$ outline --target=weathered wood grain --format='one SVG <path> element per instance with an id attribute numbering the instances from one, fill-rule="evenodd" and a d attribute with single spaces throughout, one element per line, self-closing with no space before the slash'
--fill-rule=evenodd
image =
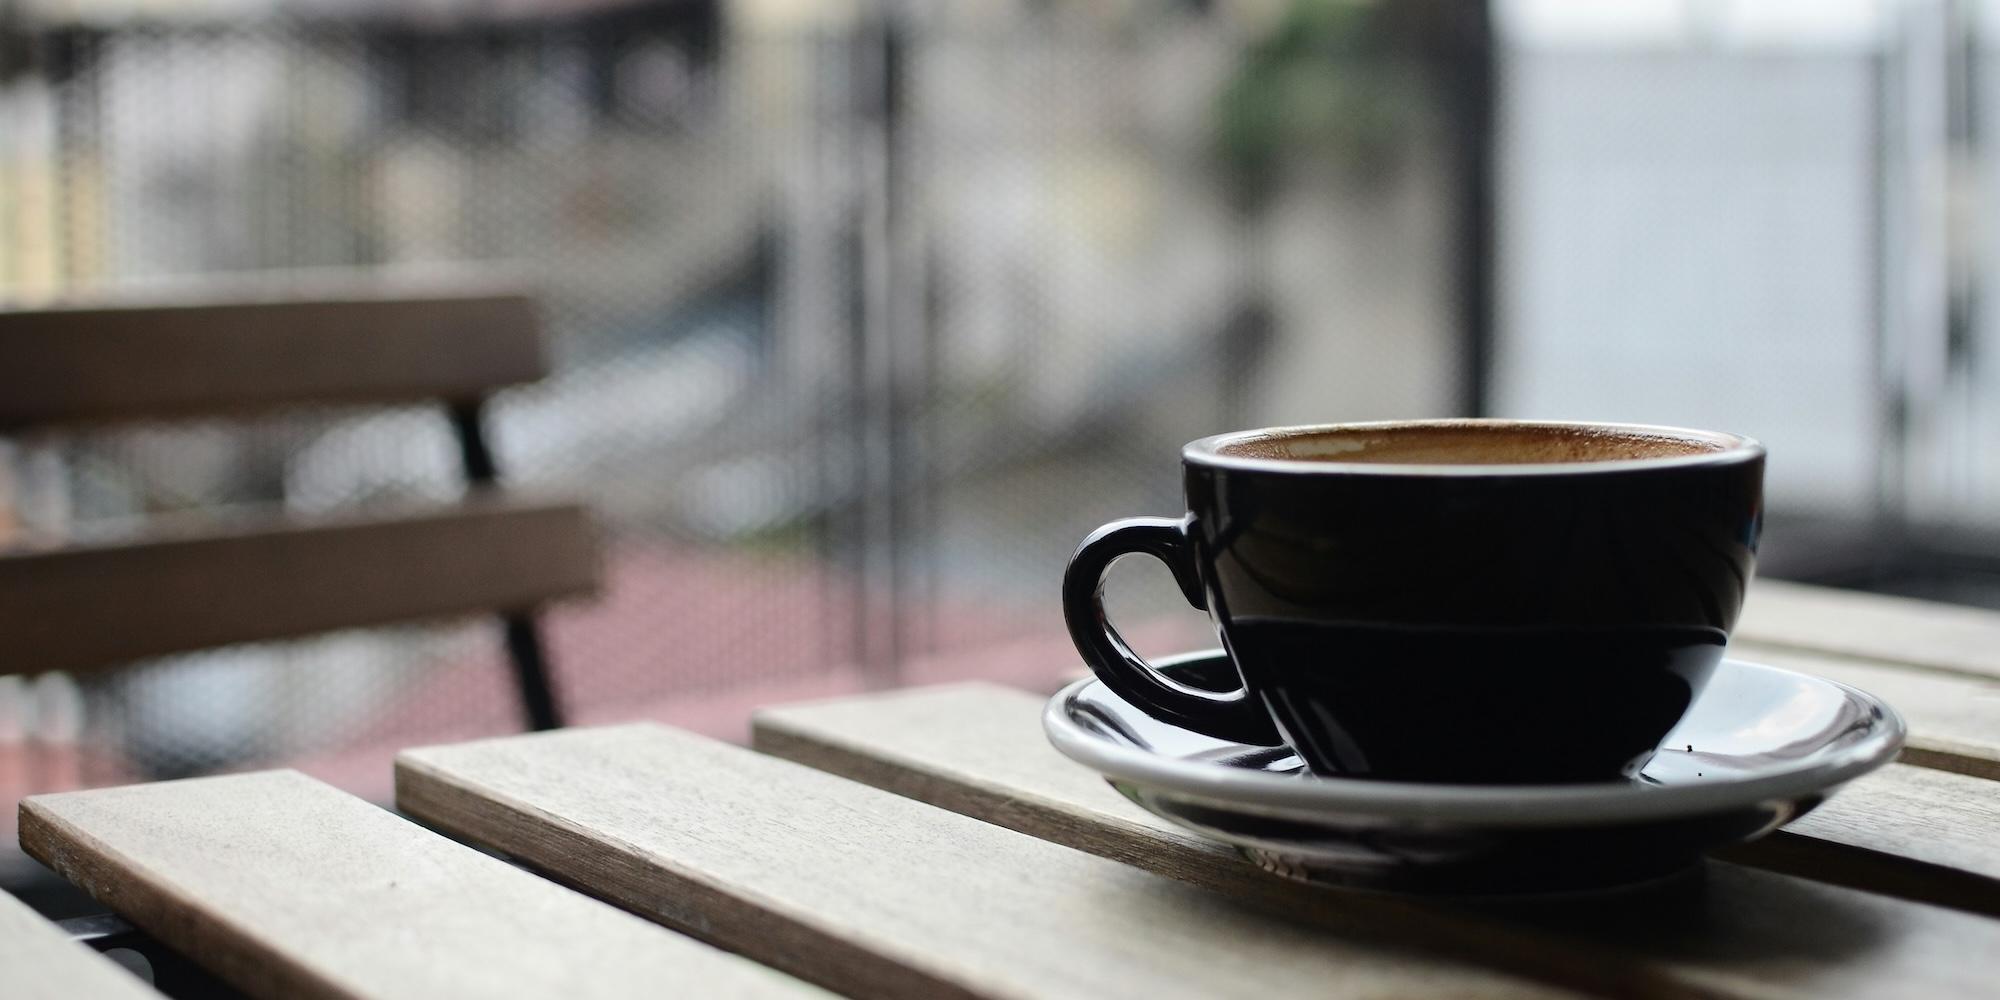
<path id="1" fill-rule="evenodd" d="M 0 891 L 0 996 L 12 1000 L 75 1000 L 79 998 L 103 998 L 107 1000 L 158 1000 L 159 995 L 141 980 L 83 944 L 73 941 L 60 929 L 11 896 Z"/>
<path id="2" fill-rule="evenodd" d="M 1735 638 L 1763 646 L 1900 664 L 2000 680 L 2000 612 L 1913 599 L 1760 579 L 1752 586 Z"/>
<path id="3" fill-rule="evenodd" d="M 2000 924 L 1972 915 L 1732 865 L 1714 864 L 1699 892 L 1656 899 L 1639 897 L 1592 906 L 1496 908 L 1492 916 L 1553 935 L 1521 951 L 1519 961 L 1544 963 L 1550 976 L 1569 975 L 1573 959 L 1595 947 L 1607 948 L 1650 975 L 1689 990 L 1727 996 L 1870 996 L 1911 991 L 1924 995 L 1979 995 L 2000 967 L 1988 954 L 2000 947 Z M 986 685 L 963 684 L 765 710 L 754 722 L 758 748 L 991 822 L 1188 881 L 1241 894 L 1252 872 L 1235 854 L 1147 814 L 1112 791 L 1098 776 L 1062 758 L 1043 740 L 1038 722 L 1042 698 Z M 1252 891 L 1306 908 L 1324 906 L 1328 894 L 1267 879 Z M 1992 853 L 1975 842 L 1979 830 L 1961 830 L 1951 851 L 1931 854 L 1942 864 L 1969 856 L 1990 867 Z"/>
<path id="4" fill-rule="evenodd" d="M 622 998 L 640 995 L 779 997 L 820 996 L 819 991 L 757 964 L 682 937 L 449 840 L 295 772 L 277 771 L 32 797 L 21 806 L 23 848 L 142 929 L 244 991 L 266 997 L 468 998 L 541 996 Z"/>
<path id="5" fill-rule="evenodd" d="M 1984 779 L 1895 763 L 1882 771 L 1863 777 L 1784 830 L 1762 840 L 1721 853 L 1728 860 L 1823 881 L 2000 917 L 2000 786 Z"/>
<path id="6" fill-rule="evenodd" d="M 1990 779 L 2000 779 L 2000 679 L 1943 673 L 1739 642 L 1731 644 L 1731 656 L 1822 676 L 1869 691 L 1893 705 L 1909 725 L 1909 738 L 1901 760 L 1910 764 Z"/>
<path id="7" fill-rule="evenodd" d="M 397 762 L 398 807 L 426 822 L 494 848 L 635 911 L 851 995 L 873 997 L 1010 997 L 1535 996 L 1556 992 L 1549 987 L 1415 951 L 1328 933 L 1210 892 L 774 758 L 657 725 L 553 733 L 408 751 Z"/>
<path id="8" fill-rule="evenodd" d="M 0 556 L 0 674 L 105 668 L 141 658 L 236 642 L 296 637 L 324 631 L 502 610 L 529 610 L 553 599 L 594 591 L 600 576 L 596 540 L 587 511 L 578 505 L 529 503 L 495 498 L 396 516 L 309 522 L 275 519 L 217 534 L 187 537 L 155 536 L 123 544 L 86 545 Z"/>
<path id="9" fill-rule="evenodd" d="M 0 312 L 0 428 L 217 414 L 311 403 L 375 403 L 432 399 L 473 400 L 501 387 L 538 380 L 548 372 L 534 302 L 519 291 L 360 281 L 335 289 L 307 289 L 302 297 L 244 288 L 155 299 Z"/>

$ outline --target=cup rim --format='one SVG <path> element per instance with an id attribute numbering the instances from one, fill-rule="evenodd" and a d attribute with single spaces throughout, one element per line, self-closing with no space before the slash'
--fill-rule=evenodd
<path id="1" fill-rule="evenodd" d="M 1725 432 L 1661 425 L 1598 421 L 1540 420 L 1502 418 L 1454 418 L 1346 422 L 1268 427 L 1215 434 L 1187 443 L 1181 453 L 1186 464 L 1233 470 L 1308 475 L 1419 476 L 1464 477 L 1588 475 L 1739 463 L 1764 456 L 1764 446 L 1754 438 Z M 1400 463 L 1350 462 L 1333 459 L 1278 459 L 1225 454 L 1219 449 L 1248 441 L 1339 431 L 1395 430 L 1418 428 L 1517 428 L 1595 430 L 1705 442 L 1720 446 L 1717 450 L 1676 456 L 1545 463 Z"/>

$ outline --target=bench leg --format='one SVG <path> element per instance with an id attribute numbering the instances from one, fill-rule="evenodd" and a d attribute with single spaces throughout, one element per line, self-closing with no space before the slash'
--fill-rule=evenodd
<path id="1" fill-rule="evenodd" d="M 151 984 L 160 992 L 177 1000 L 247 1000 L 247 996 L 186 958 L 114 914 L 102 914 L 60 920 L 58 924 L 72 939 L 88 945 L 103 954 L 124 950 L 137 953 L 151 970 Z"/>

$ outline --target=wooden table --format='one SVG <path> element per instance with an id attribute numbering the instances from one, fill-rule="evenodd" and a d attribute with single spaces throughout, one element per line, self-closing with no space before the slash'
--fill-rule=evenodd
<path id="1" fill-rule="evenodd" d="M 968 683 L 770 709 L 757 717 L 753 750 L 650 724 L 554 732 L 406 751 L 395 766 L 400 817 L 290 771 L 248 774 L 37 797 L 22 804 L 22 845 L 144 931 L 251 995 L 279 997 L 668 996 L 1066 997 L 1979 996 L 2000 996 L 2000 689 L 2000 614 L 1760 582 L 1733 654 L 1826 675 L 1879 692 L 1903 710 L 1913 731 L 1904 760 L 1862 780 L 1786 831 L 1708 862 L 1699 876 L 1655 890 L 1577 902 L 1458 903 L 1346 893 L 1285 882 L 1139 810 L 1045 745 L 1036 720 L 1045 695 Z M 0 997 L 141 995 L 139 982 L 0 896 Z"/>

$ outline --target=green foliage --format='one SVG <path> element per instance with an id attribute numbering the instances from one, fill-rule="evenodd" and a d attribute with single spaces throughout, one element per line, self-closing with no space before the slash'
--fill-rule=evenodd
<path id="1" fill-rule="evenodd" d="M 1388 54 L 1383 5 L 1352 0 L 1294 0 L 1269 34 L 1246 49 L 1239 67 L 1218 97 L 1215 151 L 1236 203 L 1249 210 L 1267 201 L 1287 168 L 1312 159 L 1365 173 L 1387 169 L 1420 108 L 1417 82 L 1406 61 Z"/>

